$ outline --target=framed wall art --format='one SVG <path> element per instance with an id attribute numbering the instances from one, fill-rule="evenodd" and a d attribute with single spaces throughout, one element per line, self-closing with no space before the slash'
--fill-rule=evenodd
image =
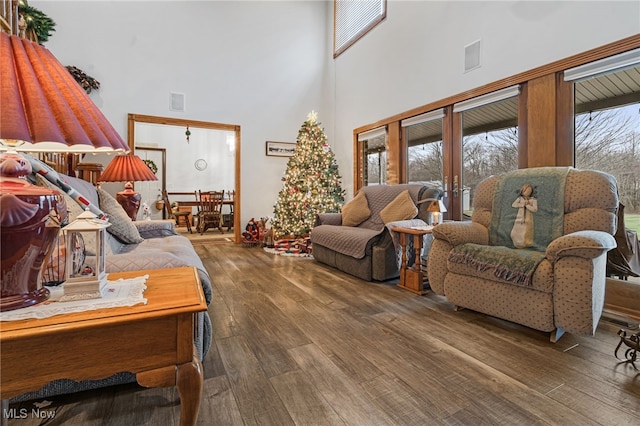
<path id="1" fill-rule="evenodd" d="M 290 157 L 294 154 L 296 143 L 278 142 L 270 141 L 266 141 L 266 155 L 269 156 Z"/>

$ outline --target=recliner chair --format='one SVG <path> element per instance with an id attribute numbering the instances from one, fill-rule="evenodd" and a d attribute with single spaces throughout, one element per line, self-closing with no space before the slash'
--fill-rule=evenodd
<path id="1" fill-rule="evenodd" d="M 431 289 L 436 293 L 444 296 L 457 307 L 467 308 L 542 331 L 551 332 L 551 341 L 555 343 L 564 331 L 579 334 L 594 335 L 604 305 L 607 252 L 615 247 L 616 215 L 618 196 L 615 177 L 602 172 L 559 167 L 543 167 L 519 170 L 485 179 L 476 188 L 471 221 L 442 223 L 433 228 L 434 241 L 429 253 L 428 276 Z M 534 194 L 519 201 L 520 190 L 530 183 Z M 524 199 L 530 201 L 529 208 L 524 207 Z M 515 245 L 527 245 L 527 240 L 531 246 L 520 248 Z"/>

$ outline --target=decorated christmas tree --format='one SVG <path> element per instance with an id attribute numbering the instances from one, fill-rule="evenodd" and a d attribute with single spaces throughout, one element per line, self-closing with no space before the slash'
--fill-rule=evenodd
<path id="1" fill-rule="evenodd" d="M 290 235 L 299 236 L 309 232 L 313 226 L 316 214 L 330 212 L 338 212 L 344 200 L 344 193 L 340 184 L 340 177 L 334 154 L 328 144 L 326 135 L 317 120 L 317 113 L 312 111 L 300 128 L 294 153 L 288 162 L 285 175 L 282 179 L 284 183 L 275 206 L 274 217 L 272 225 L 276 237 Z"/>

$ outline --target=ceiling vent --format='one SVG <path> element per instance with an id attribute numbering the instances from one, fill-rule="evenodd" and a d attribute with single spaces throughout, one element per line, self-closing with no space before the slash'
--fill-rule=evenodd
<path id="1" fill-rule="evenodd" d="M 465 47 L 465 64 L 464 71 L 468 72 L 477 68 L 481 67 L 480 58 L 481 41 L 478 40 L 466 46 Z"/>
<path id="2" fill-rule="evenodd" d="M 185 95 L 181 93 L 177 93 L 171 92 L 170 95 L 170 108 L 168 108 L 172 111 L 184 112 L 185 110 Z"/>

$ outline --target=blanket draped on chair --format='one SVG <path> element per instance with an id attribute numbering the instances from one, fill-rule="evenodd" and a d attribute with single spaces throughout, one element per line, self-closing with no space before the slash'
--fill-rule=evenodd
<path id="1" fill-rule="evenodd" d="M 504 246 L 514 248 L 525 248 L 544 252 L 549 243 L 562 235 L 563 229 L 565 183 L 569 168 L 545 167 L 544 168 L 522 169 L 505 174 L 498 182 L 494 193 L 493 208 L 490 226 L 489 244 L 493 246 Z M 523 195 L 528 186 L 530 191 L 527 196 Z"/>
<path id="2" fill-rule="evenodd" d="M 522 249 L 513 249 L 503 246 L 490 246 L 467 243 L 454 247 L 451 251 L 448 258 L 450 262 L 465 264 L 481 272 L 492 270 L 496 277 L 515 284 L 527 286 L 531 286 L 533 274 L 538 265 L 545 257 L 545 253 L 532 250 Z"/>
<path id="3" fill-rule="evenodd" d="M 516 170 L 503 175 L 496 184 L 493 201 L 491 221 L 489 231 L 489 245 L 465 244 L 455 247 L 451 252 L 447 260 L 455 263 L 468 265 L 479 271 L 493 270 L 497 278 L 520 285 L 531 285 L 535 270 L 544 257 L 544 253 L 549 243 L 563 234 L 565 180 L 570 168 L 545 167 L 541 168 Z"/>

